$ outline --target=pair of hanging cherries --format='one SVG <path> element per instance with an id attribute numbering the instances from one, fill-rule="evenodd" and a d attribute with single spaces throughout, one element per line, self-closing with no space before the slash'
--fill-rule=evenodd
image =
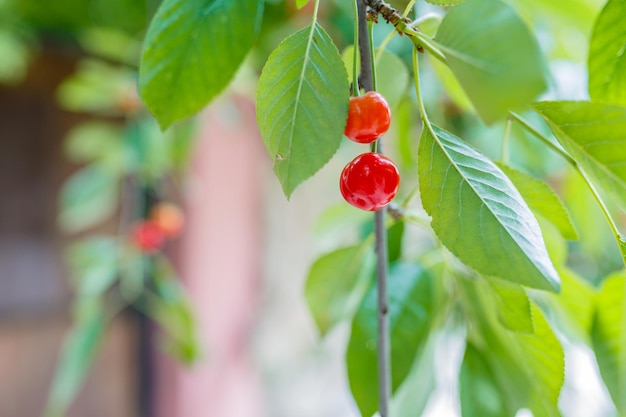
<path id="1" fill-rule="evenodd" d="M 369 152 L 358 156 L 344 167 L 340 177 L 340 191 L 345 200 L 350 204 L 360 209 L 368 211 L 376 211 L 386 206 L 397 194 L 400 178 L 398 170 L 392 161 L 379 153 Z M 391 114 L 389 106 L 383 96 L 373 90 L 364 95 L 350 98 L 347 122 L 344 131 L 344 135 L 354 142 L 365 144 L 372 143 L 388 131 L 391 121 Z"/>

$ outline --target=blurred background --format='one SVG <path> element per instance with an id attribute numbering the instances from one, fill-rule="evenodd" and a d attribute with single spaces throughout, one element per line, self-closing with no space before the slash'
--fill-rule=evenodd
<path id="1" fill-rule="evenodd" d="M 136 93 L 137 67 L 144 33 L 159 0 L 0 0 L 0 417 L 39 417 L 49 404 L 48 416 L 63 415 L 74 417 L 353 417 L 359 415 L 349 393 L 343 358 L 349 327 L 341 326 L 320 342 L 302 294 L 310 263 L 320 254 L 355 241 L 367 217 L 341 203 L 337 185 L 338 172 L 356 153 L 357 145 L 345 143 L 327 167 L 285 201 L 255 126 L 254 89 L 262 64 L 281 39 L 310 22 L 310 9 L 296 10 L 291 1 L 267 0 L 261 35 L 240 73 L 225 93 L 195 119 L 178 124 L 163 134 L 142 105 Z M 554 82 L 547 97 L 586 99 L 585 46 L 601 0 L 571 0 L 565 8 L 559 0 L 517 0 L 512 2 L 536 33 L 549 59 Z M 511 143 L 512 157 L 534 174 L 548 179 L 564 196 L 581 236 L 581 243 L 570 245 L 570 262 L 592 285 L 621 264 L 610 234 L 592 200 L 559 159 L 514 128 Z M 403 170 L 404 197 L 414 182 L 419 123 L 409 75 L 410 43 L 395 38 L 388 44 L 389 56 L 383 56 L 379 75 L 395 116 L 386 151 L 393 155 Z M 499 155 L 502 124 L 487 129 L 476 119 L 459 89 L 442 68 L 426 66 L 424 88 L 434 121 L 465 137 L 491 157 Z M 611 416 L 612 409 L 587 347 L 569 346 L 565 407 L 569 416 Z M 148 260 L 131 244 L 133 229 L 160 201 L 174 204 L 184 212 L 185 229 Z M 458 412 L 454 381 L 462 347 L 440 340 L 438 387 L 427 408 L 427 416 L 457 416 Z M 321 20 L 341 51 L 352 44 L 352 6 L 347 1 L 322 1 Z M 443 12 L 420 1 L 415 8 L 419 14 Z M 392 29 L 381 23 L 375 31 L 378 45 Z"/>

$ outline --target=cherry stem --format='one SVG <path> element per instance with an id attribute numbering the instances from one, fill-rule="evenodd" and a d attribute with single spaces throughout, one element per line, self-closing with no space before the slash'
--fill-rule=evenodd
<path id="1" fill-rule="evenodd" d="M 358 12 L 358 4 L 360 0 L 354 0 L 354 29 L 353 62 L 352 69 L 353 73 L 352 80 L 352 96 L 357 97 L 360 95 L 360 89 L 358 71 L 358 59 L 357 40 L 359 37 Z"/>
<path id="2" fill-rule="evenodd" d="M 385 225 L 386 207 L 375 212 L 375 250 L 377 258 L 377 317 L 378 321 L 377 336 L 377 355 L 379 399 L 379 417 L 389 417 L 389 405 L 391 394 L 390 378 L 391 374 L 390 345 L 387 286 L 388 266 L 387 239 L 387 231 Z M 372 47 L 368 27 L 366 5 L 363 0 L 358 0 L 357 4 L 358 10 L 358 28 L 359 32 L 358 41 L 361 63 L 361 72 L 359 80 L 365 91 L 372 91 L 374 87 L 374 76 L 372 68 Z M 377 152 L 381 152 L 380 143 L 377 143 Z"/>

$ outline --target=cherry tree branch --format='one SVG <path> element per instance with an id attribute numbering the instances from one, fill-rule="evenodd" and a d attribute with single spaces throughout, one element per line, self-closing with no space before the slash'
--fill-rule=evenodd
<path id="1" fill-rule="evenodd" d="M 389 405 L 391 394 L 390 375 L 391 377 L 390 343 L 387 288 L 388 264 L 387 241 L 387 233 L 385 223 L 386 207 L 375 212 L 375 231 L 376 241 L 375 250 L 377 258 L 377 318 L 378 322 L 377 337 L 377 354 L 379 397 L 379 411 L 380 417 L 389 417 Z M 373 90 L 374 75 L 372 70 L 371 51 L 372 47 L 368 33 L 367 10 L 364 0 L 356 0 L 358 9 L 358 42 L 361 65 L 361 72 L 358 83 L 367 91 Z M 381 152 L 380 143 L 376 151 Z"/>

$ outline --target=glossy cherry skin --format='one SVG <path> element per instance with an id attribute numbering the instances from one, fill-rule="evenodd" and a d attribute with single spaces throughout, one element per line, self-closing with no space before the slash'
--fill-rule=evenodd
<path id="1" fill-rule="evenodd" d="M 371 143 L 388 131 L 391 121 L 391 114 L 389 106 L 383 96 L 373 90 L 362 96 L 350 98 L 347 122 L 344 131 L 345 136 L 358 143 Z"/>
<path id="2" fill-rule="evenodd" d="M 340 191 L 345 200 L 352 205 L 360 209 L 368 211 L 375 211 L 380 209 L 387 205 L 395 196 L 398 190 L 400 178 L 399 173 L 397 168 L 391 160 L 380 154 L 376 153 L 366 153 L 358 156 L 343 168 L 340 179 Z"/>
<path id="3" fill-rule="evenodd" d="M 150 253 L 158 251 L 163 246 L 166 237 L 162 229 L 158 225 L 151 221 L 139 221 L 133 228 L 131 234 L 132 241 L 136 247 L 138 247 L 143 253 Z"/>

